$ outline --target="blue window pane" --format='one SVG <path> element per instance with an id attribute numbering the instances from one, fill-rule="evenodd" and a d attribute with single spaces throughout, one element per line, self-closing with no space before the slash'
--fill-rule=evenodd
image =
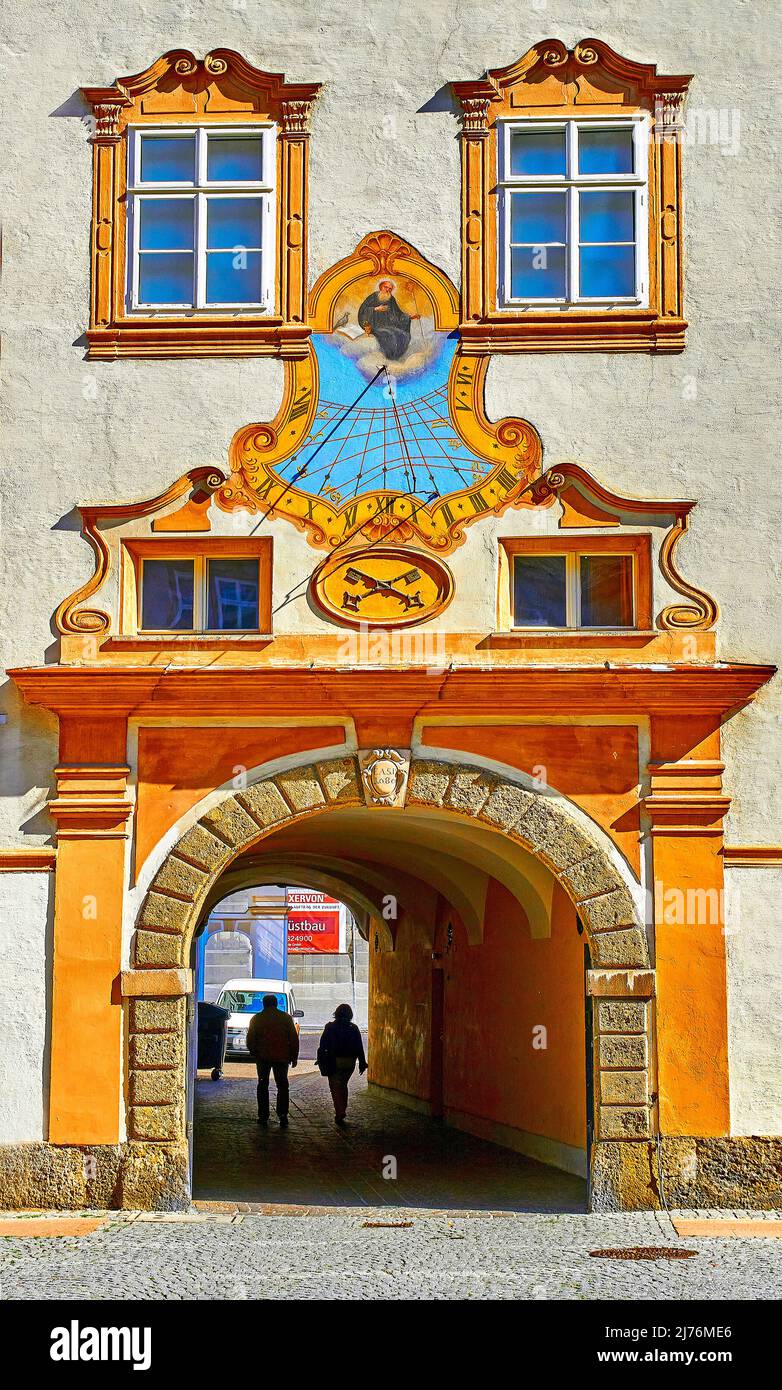
<path id="1" fill-rule="evenodd" d="M 140 220 L 140 250 L 192 250 L 194 246 L 194 198 L 164 198 L 148 199 L 139 199 L 137 204 Z"/>
<path id="2" fill-rule="evenodd" d="M 261 224 L 262 202 L 261 198 L 208 198 L 207 249 L 244 247 L 257 250 L 261 245 Z"/>
<path id="3" fill-rule="evenodd" d="M 635 252 L 633 246 L 583 246 L 580 251 L 580 284 L 582 296 L 606 298 L 633 296 L 635 292 Z"/>
<path id="4" fill-rule="evenodd" d="M 207 176 L 210 181 L 236 182 L 254 180 L 259 181 L 262 177 L 262 139 L 258 136 L 238 136 L 234 137 L 210 136 L 208 140 L 207 155 Z"/>
<path id="5" fill-rule="evenodd" d="M 139 304 L 160 304 L 193 305 L 193 278 L 194 258 L 192 253 L 141 253 L 139 260 L 139 285 L 138 292 Z"/>
<path id="6" fill-rule="evenodd" d="M 561 247 L 542 246 L 538 247 L 511 248 L 511 294 L 513 298 L 523 299 L 534 298 L 563 298 L 565 294 L 566 279 L 565 268 L 565 249 Z"/>
<path id="7" fill-rule="evenodd" d="M 580 242 L 609 242 L 632 241 L 634 237 L 634 194 L 630 191 L 589 191 L 580 193 Z"/>
<path id="8" fill-rule="evenodd" d="M 632 174 L 634 170 L 633 141 L 633 132 L 628 129 L 621 130 L 615 129 L 602 130 L 581 128 L 578 133 L 579 163 L 579 173 L 584 174 Z"/>
<path id="9" fill-rule="evenodd" d="M 207 302 L 213 304 L 236 303 L 259 303 L 261 299 L 261 252 L 233 251 L 209 252 L 207 259 Z"/>
<path id="10" fill-rule="evenodd" d="M 514 574 L 514 625 L 527 627 L 566 627 L 566 557 L 554 555 L 519 555 L 515 557 Z"/>
<path id="11" fill-rule="evenodd" d="M 512 132 L 510 143 L 510 156 L 511 174 L 516 175 L 565 175 L 566 169 L 565 130 L 552 131 L 534 130 Z"/>
<path id="12" fill-rule="evenodd" d="M 258 629 L 258 561 L 251 559 L 222 559 L 208 561 L 208 628 L 221 630 L 242 629 Z"/>
<path id="13" fill-rule="evenodd" d="M 142 627 L 147 630 L 193 630 L 194 566 L 191 560 L 145 560 L 143 564 L 142 608 Z"/>
<path id="14" fill-rule="evenodd" d="M 195 140 L 194 136 L 179 137 L 141 136 L 141 182 L 195 182 Z"/>
<path id="15" fill-rule="evenodd" d="M 516 194 L 512 195 L 511 224 L 511 243 L 541 244 L 551 242 L 564 242 L 566 238 L 566 194 L 558 192 Z"/>

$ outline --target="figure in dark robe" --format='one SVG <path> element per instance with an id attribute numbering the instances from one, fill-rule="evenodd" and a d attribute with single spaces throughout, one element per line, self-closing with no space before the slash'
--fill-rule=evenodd
<path id="1" fill-rule="evenodd" d="M 379 281 L 378 289 L 365 298 L 358 311 L 358 323 L 367 335 L 374 335 L 384 357 L 391 362 L 402 358 L 410 343 L 412 320 L 421 318 L 419 314 L 409 315 L 402 311 L 393 294 L 394 286 L 390 280 Z"/>

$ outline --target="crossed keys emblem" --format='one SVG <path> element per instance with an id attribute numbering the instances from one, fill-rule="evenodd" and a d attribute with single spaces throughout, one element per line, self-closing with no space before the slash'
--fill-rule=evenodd
<path id="1" fill-rule="evenodd" d="M 399 583 L 409 586 L 422 578 L 418 568 L 413 568 L 387 581 L 374 577 L 354 567 L 349 567 L 345 573 L 345 579 L 348 584 L 355 586 L 363 584 L 365 592 L 343 592 L 342 608 L 351 612 L 359 612 L 362 601 L 369 595 L 375 593 L 397 598 L 406 612 L 413 608 L 423 608 L 424 604 L 419 589 L 412 593 L 406 593 L 395 587 Z"/>

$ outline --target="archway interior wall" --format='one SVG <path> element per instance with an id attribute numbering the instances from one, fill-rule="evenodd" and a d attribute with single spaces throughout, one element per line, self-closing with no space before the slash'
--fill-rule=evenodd
<path id="1" fill-rule="evenodd" d="M 594 1049 L 597 1080 L 598 1137 L 603 1141 L 647 1141 L 652 1133 L 649 1039 L 651 1006 L 648 997 L 627 997 L 627 981 L 650 980 L 648 943 L 629 889 L 597 837 L 575 822 L 558 799 L 522 787 L 518 780 L 456 761 L 413 759 L 406 768 L 398 808 L 446 812 L 476 826 L 476 834 L 508 836 L 545 863 L 579 914 L 590 940 L 592 963 L 601 980 L 601 998 L 596 1001 Z M 205 900 L 219 877 L 245 851 L 298 820 L 347 807 L 368 807 L 360 753 L 276 772 L 208 809 L 177 843 L 154 877 L 140 914 L 132 948 L 137 990 L 128 1012 L 128 1136 L 133 1143 L 181 1144 L 184 1140 L 186 1075 L 184 1033 L 176 1006 L 182 1001 L 159 997 L 151 983 L 188 965 L 192 938 Z M 150 995 L 139 994 L 146 971 L 150 973 Z M 370 815 L 380 824 L 384 808 L 371 808 Z"/>
<path id="2" fill-rule="evenodd" d="M 573 904 L 558 884 L 554 890 L 549 934 L 544 938 L 534 937 L 522 905 L 494 879 L 489 886 L 481 941 L 472 943 L 458 915 L 441 899 L 433 953 L 412 917 L 399 923 L 394 953 L 370 953 L 370 1082 L 417 1109 L 429 1110 L 436 1095 L 446 1122 L 586 1176 L 586 1104 L 584 946 Z M 441 1046 L 433 1037 L 433 1007 L 439 972 L 443 999 Z M 433 1073 L 441 1067 L 441 1080 Z"/>

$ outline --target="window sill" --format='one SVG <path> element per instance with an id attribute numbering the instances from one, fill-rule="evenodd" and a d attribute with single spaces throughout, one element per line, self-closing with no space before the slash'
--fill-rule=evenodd
<path id="1" fill-rule="evenodd" d="M 102 650 L 108 651 L 159 650 L 219 650 L 229 647 L 259 649 L 266 647 L 273 639 L 273 634 L 269 633 L 209 633 L 134 634 L 118 635 L 107 639 L 102 645 Z"/>
<path id="2" fill-rule="evenodd" d="M 103 327 L 91 327 L 86 334 L 88 360 L 113 360 L 124 357 L 143 358 L 283 356 L 289 358 L 306 357 L 310 330 L 305 324 L 284 322 L 280 318 L 247 313 L 229 318 L 215 315 L 180 318 L 138 317 L 118 320 Z"/>
<path id="3" fill-rule="evenodd" d="M 474 354 L 489 352 L 558 351 L 632 351 L 677 353 L 684 350 L 687 324 L 682 318 L 661 316 L 656 311 L 633 309 L 592 310 L 581 308 L 552 311 L 540 309 L 498 311 L 476 322 L 465 322 L 460 325 L 463 352 Z"/>
<path id="4" fill-rule="evenodd" d="M 491 632 L 486 639 L 486 645 L 497 649 L 515 647 L 535 649 L 554 646 L 595 647 L 631 647 L 644 646 L 661 635 L 657 629 L 528 629 L 512 628 Z"/>

